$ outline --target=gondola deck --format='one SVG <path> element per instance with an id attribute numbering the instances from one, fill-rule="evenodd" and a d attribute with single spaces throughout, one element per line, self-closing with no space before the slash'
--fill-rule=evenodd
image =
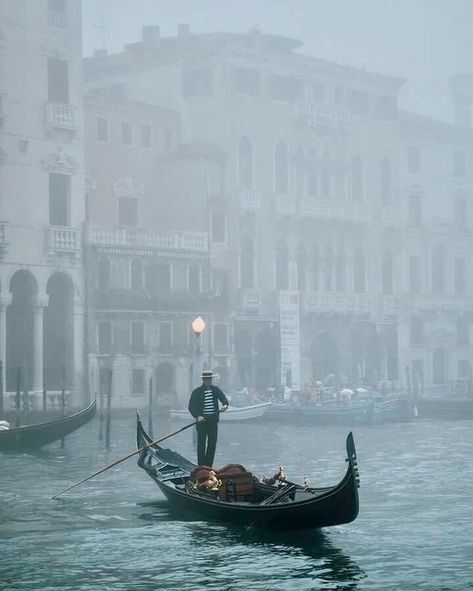
<path id="1" fill-rule="evenodd" d="M 350 431 L 346 443 L 348 465 L 344 476 L 338 484 L 332 487 L 312 488 L 293 483 L 286 483 L 279 486 L 271 486 L 254 479 L 254 491 L 251 499 L 244 501 L 225 500 L 216 493 L 199 491 L 189 485 L 191 472 L 197 466 L 176 452 L 154 444 L 144 449 L 139 456 L 138 465 L 146 471 L 168 500 L 172 507 L 184 515 L 190 515 L 203 519 L 216 520 L 268 528 L 291 530 L 300 529 L 310 529 L 338 525 L 351 522 L 357 517 L 359 506 L 358 492 L 359 480 L 356 452 L 352 433 Z M 141 448 L 151 443 L 152 439 L 145 430 L 138 415 L 137 424 L 137 446 Z"/>

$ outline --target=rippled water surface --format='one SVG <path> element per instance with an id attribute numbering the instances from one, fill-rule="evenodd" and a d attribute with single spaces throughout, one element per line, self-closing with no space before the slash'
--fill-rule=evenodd
<path id="1" fill-rule="evenodd" d="M 134 449 L 134 418 L 132 412 L 129 419 L 114 419 L 112 426 L 113 449 L 106 453 L 98 439 L 97 419 L 68 438 L 64 450 L 53 444 L 34 454 L 0 454 L 0 590 L 129 590 L 178 589 L 237 590 L 241 589 L 282 590 L 389 590 L 464 591 L 473 588 L 473 421 L 439 422 L 422 421 L 378 427 L 359 427 L 354 430 L 361 478 L 360 513 L 354 524 L 303 533 L 273 533 L 182 519 L 172 514 L 155 485 L 132 458 L 53 502 L 49 497 Z M 290 479 L 301 481 L 306 473 L 312 486 L 335 485 L 345 472 L 345 428 L 262 424 L 221 424 L 216 466 L 239 461 L 257 474 L 270 474 L 282 463 Z M 169 441 L 169 446 L 194 459 L 191 433 L 187 430 Z M 164 419 L 155 431 L 164 434 L 178 427 Z"/>

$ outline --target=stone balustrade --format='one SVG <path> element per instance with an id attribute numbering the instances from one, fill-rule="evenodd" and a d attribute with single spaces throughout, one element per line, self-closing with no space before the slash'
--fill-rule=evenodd
<path id="1" fill-rule="evenodd" d="M 117 246 L 137 248 L 147 248 L 167 250 L 184 250 L 196 252 L 208 252 L 208 236 L 206 233 L 188 232 L 158 232 L 134 228 L 100 227 L 90 227 L 88 235 L 88 242 L 91 244 L 107 246 Z"/>

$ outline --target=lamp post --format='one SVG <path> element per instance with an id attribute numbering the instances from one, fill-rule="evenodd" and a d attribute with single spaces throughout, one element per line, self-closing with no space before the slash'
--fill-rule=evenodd
<path id="1" fill-rule="evenodd" d="M 200 345 L 200 335 L 204 332 L 206 325 L 202 317 L 198 315 L 193 321 L 191 325 L 196 338 L 195 344 L 192 355 L 192 359 L 190 367 L 190 389 L 192 392 L 194 385 L 194 372 L 195 364 L 196 360 L 200 357 L 201 352 Z"/>

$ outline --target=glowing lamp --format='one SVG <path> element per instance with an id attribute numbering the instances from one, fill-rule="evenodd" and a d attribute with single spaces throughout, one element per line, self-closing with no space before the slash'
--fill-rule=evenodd
<path id="1" fill-rule="evenodd" d="M 196 336 L 200 336 L 203 332 L 204 331 L 206 326 L 204 321 L 202 317 L 198 316 L 193 320 L 192 325 L 192 329 L 194 333 Z"/>

